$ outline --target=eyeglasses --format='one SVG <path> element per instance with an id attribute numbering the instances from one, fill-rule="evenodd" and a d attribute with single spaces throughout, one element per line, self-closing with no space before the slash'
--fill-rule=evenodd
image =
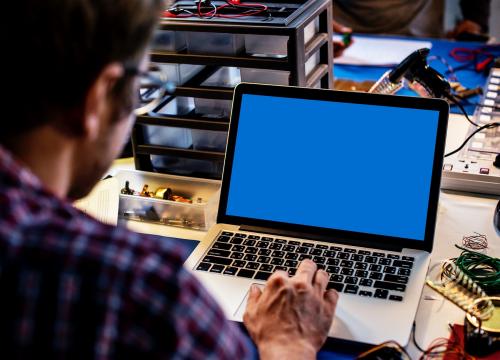
<path id="1" fill-rule="evenodd" d="M 151 64 L 148 71 L 142 71 L 135 67 L 125 67 L 125 75 L 135 76 L 139 76 L 138 105 L 134 111 L 135 115 L 143 115 L 152 111 L 158 107 L 166 97 L 166 96 L 174 93 L 176 88 L 175 84 L 167 79 L 165 75 L 158 66 Z"/>

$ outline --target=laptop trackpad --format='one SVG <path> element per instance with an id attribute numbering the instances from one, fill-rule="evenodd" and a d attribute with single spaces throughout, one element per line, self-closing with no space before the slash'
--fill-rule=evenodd
<path id="1" fill-rule="evenodd" d="M 265 285 L 261 283 L 252 283 L 249 287 L 235 313 L 234 314 L 234 320 L 241 321 L 243 321 L 243 315 L 245 312 L 247 304 L 248 296 L 249 296 L 250 288 L 252 285 L 256 285 L 263 291 L 265 287 Z"/>

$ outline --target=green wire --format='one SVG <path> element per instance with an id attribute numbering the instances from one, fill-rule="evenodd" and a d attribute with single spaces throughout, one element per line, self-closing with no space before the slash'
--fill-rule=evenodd
<path id="1" fill-rule="evenodd" d="M 489 295 L 493 295 L 500 294 L 500 259 L 473 251 L 467 249 L 457 245 L 455 246 L 463 251 L 454 261 L 457 266 L 461 270 L 470 278 L 474 281 Z"/>

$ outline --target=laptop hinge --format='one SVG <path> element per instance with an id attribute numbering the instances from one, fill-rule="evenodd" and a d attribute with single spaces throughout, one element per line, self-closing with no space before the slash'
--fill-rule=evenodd
<path id="1" fill-rule="evenodd" d="M 291 237 L 297 238 L 314 240 L 323 241 L 331 243 L 340 244 L 363 247 L 374 248 L 384 250 L 398 252 L 400 252 L 404 249 L 400 246 L 396 246 L 391 244 L 374 244 L 373 242 L 360 240 L 337 237 L 334 239 L 330 236 L 321 235 L 317 234 L 303 233 L 299 232 L 282 230 L 270 228 L 250 226 L 241 225 L 239 230 L 261 233 Z"/>

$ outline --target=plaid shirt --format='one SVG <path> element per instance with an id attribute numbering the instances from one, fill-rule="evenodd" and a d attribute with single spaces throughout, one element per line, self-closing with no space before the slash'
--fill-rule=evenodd
<path id="1" fill-rule="evenodd" d="M 34 358 L 49 359 L 72 358 L 91 359 L 162 358 L 183 359 L 243 359 L 253 356 L 250 342 L 233 323 L 226 320 L 223 313 L 204 289 L 183 266 L 185 251 L 181 245 L 172 241 L 162 241 L 128 231 L 124 228 L 105 225 L 77 210 L 68 202 L 59 199 L 46 190 L 35 175 L 15 161 L 10 153 L 0 146 L 0 358 Z"/>

